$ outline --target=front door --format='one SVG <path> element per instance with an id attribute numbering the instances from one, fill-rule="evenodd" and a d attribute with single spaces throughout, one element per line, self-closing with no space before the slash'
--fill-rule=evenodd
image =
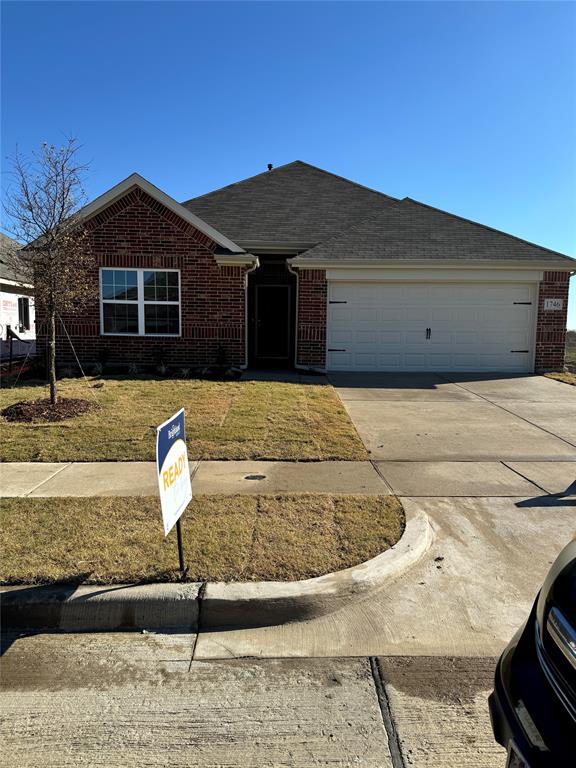
<path id="1" fill-rule="evenodd" d="M 254 307 L 254 363 L 257 365 L 286 367 L 290 365 L 291 339 L 291 296 L 292 286 L 287 284 L 261 284 L 255 286 Z"/>

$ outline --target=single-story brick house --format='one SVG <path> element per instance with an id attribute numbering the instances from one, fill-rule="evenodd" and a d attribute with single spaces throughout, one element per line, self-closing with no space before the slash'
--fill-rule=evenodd
<path id="1" fill-rule="evenodd" d="M 178 367 L 206 366 L 219 360 L 235 366 L 374 371 L 500 371 L 525 372 L 563 367 L 569 277 L 576 269 L 575 259 L 408 198 L 396 199 L 298 160 L 180 204 L 135 173 L 83 208 L 98 263 L 93 275 L 100 293 L 89 310 L 63 319 L 81 362 L 90 363 L 106 357 L 116 363 L 143 365 L 160 362 Z M 59 364 L 74 363 L 71 348 L 61 330 Z"/>

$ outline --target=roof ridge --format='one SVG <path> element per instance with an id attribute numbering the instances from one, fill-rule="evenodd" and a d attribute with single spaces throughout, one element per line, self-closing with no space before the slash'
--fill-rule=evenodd
<path id="1" fill-rule="evenodd" d="M 301 160 L 295 160 L 284 164 L 226 185 L 198 196 L 189 199 L 181 203 L 183 205 L 193 202 L 244 183 L 294 165 L 300 165 L 314 170 L 327 176 L 341 180 L 352 186 L 365 190 L 391 201 L 397 201 L 399 200 L 380 191 L 359 183 L 347 178 Z"/>
<path id="2" fill-rule="evenodd" d="M 191 202 L 196 201 L 209 196 L 236 186 L 248 181 L 264 176 L 279 170 L 302 162 L 302 161 L 295 160 L 267 170 L 225 185 L 182 202 L 181 205 L 185 205 Z"/>
<path id="3" fill-rule="evenodd" d="M 528 245 L 553 254 L 567 258 L 574 259 L 572 256 L 546 247 L 512 234 L 467 218 L 444 210 L 434 206 L 421 202 L 407 196 L 399 202 L 407 202 L 432 210 L 442 213 L 452 218 L 460 220 L 486 230 L 491 231 L 517 241 L 522 242 Z"/>
<path id="4" fill-rule="evenodd" d="M 297 160 L 290 164 L 300 164 L 313 169 L 331 177 L 344 181 L 354 186 L 371 192 L 392 201 L 398 201 L 400 200 L 380 191 L 354 181 L 343 176 L 324 169 L 301 160 Z"/>

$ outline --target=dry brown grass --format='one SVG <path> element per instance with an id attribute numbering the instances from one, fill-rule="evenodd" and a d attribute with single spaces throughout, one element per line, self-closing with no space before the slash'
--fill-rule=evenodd
<path id="1" fill-rule="evenodd" d="M 576 386 L 576 373 L 566 371 L 564 372 L 554 372 L 545 374 L 546 377 L 565 383 L 571 385 Z"/>
<path id="2" fill-rule="evenodd" d="M 181 519 L 189 581 L 290 580 L 311 577 L 338 570 L 363 562 L 395 544 L 403 532 L 405 520 L 401 504 L 394 496 L 340 496 L 323 494 L 273 496 L 196 496 Z M 175 532 L 164 538 L 157 498 L 148 497 L 66 498 L 5 498 L 0 500 L 0 521 L 3 532 L 3 554 L 0 566 L 0 581 L 5 584 L 33 584 L 75 581 L 100 584 L 175 580 L 179 578 Z"/>
<path id="3" fill-rule="evenodd" d="M 365 460 L 367 452 L 332 386 L 326 383 L 310 384 L 258 381 L 222 382 L 195 380 L 160 380 L 148 377 L 120 378 L 95 380 L 69 379 L 60 382 L 60 394 L 65 397 L 96 398 L 100 407 L 92 412 L 58 423 L 10 423 L 0 418 L 0 461 L 134 461 L 155 459 L 155 428 L 183 406 L 186 410 L 186 420 L 189 455 L 191 459 Z M 45 394 L 44 386 L 37 384 L 0 390 L 0 409 L 21 400 L 42 398 Z"/>

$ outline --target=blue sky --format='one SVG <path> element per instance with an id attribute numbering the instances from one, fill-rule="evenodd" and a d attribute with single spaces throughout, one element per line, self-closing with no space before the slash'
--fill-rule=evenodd
<path id="1" fill-rule="evenodd" d="M 47 141 L 57 143 L 70 133 L 82 140 L 85 158 L 92 162 L 86 190 L 92 198 L 136 170 L 179 201 L 265 170 L 268 161 L 278 165 L 299 158 L 399 197 L 409 196 L 576 256 L 576 5 L 562 2 L 433 2 L 367 3 L 24 2 L 2 3 L 2 158 L 11 153 L 17 143 L 25 153 Z M 569 327 L 576 328 L 576 287 L 572 292 Z"/>

